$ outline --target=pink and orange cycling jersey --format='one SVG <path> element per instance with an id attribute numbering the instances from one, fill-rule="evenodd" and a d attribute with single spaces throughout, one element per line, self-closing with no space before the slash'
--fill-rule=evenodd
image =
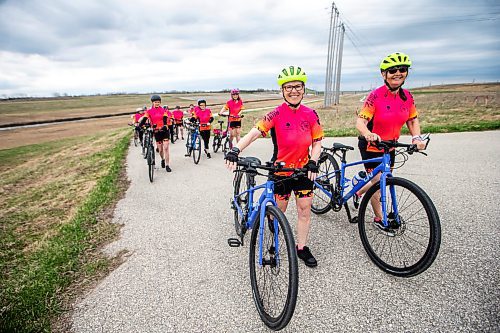
<path id="1" fill-rule="evenodd" d="M 211 110 L 207 108 L 203 110 L 201 108 L 197 107 L 195 109 L 195 113 L 194 117 L 199 120 L 200 124 L 200 130 L 210 130 L 211 128 L 210 119 L 212 116 L 212 114 Z"/>
<path id="2" fill-rule="evenodd" d="M 229 110 L 229 115 L 233 117 L 228 118 L 230 122 L 235 121 L 241 121 L 241 117 L 239 117 L 240 112 L 244 109 L 243 102 L 241 99 L 237 100 L 230 99 L 232 100 L 227 101 L 224 107 L 225 110 Z"/>
<path id="3" fill-rule="evenodd" d="M 132 115 L 132 120 L 133 118 L 134 123 L 138 123 L 141 118 L 142 118 L 144 114 L 138 113 L 134 113 L 136 114 Z"/>
<path id="4" fill-rule="evenodd" d="M 316 111 L 301 104 L 297 110 L 293 110 L 285 103 L 284 103 L 264 116 L 255 126 L 265 137 L 270 130 L 274 145 L 274 154 L 272 160 L 276 162 L 286 162 L 285 167 L 292 168 L 302 168 L 309 160 L 309 148 L 313 142 L 321 141 L 324 135 L 324 133 Z M 288 175 L 291 173 L 279 173 Z"/>
<path id="5" fill-rule="evenodd" d="M 163 126 L 164 126 L 163 119 L 164 116 L 168 116 L 166 111 L 160 106 L 160 107 L 155 108 L 153 107 L 145 112 L 144 117 L 148 118 L 155 129 L 158 130 Z"/>
<path id="6" fill-rule="evenodd" d="M 182 124 L 182 120 L 184 115 L 183 111 L 175 109 L 172 113 L 173 113 L 173 117 L 176 124 Z"/>
<path id="7" fill-rule="evenodd" d="M 391 93 L 387 86 L 384 85 L 371 92 L 367 98 L 361 111 L 359 112 L 358 117 L 368 120 L 368 128 L 374 133 L 379 135 L 382 140 L 395 140 L 399 139 L 401 128 L 407 121 L 417 117 L 418 113 L 415 106 L 413 97 L 408 90 L 403 90 L 407 98 L 404 102 L 399 95 Z M 368 144 L 367 151 L 378 152 L 382 151 L 371 145 Z"/>

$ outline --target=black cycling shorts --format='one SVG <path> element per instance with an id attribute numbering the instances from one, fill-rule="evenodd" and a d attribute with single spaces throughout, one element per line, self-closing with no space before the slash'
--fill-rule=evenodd
<path id="1" fill-rule="evenodd" d="M 241 121 L 232 121 L 229 123 L 229 127 L 232 128 L 241 128 Z"/>
<path id="2" fill-rule="evenodd" d="M 156 142 L 161 142 L 165 140 L 169 141 L 170 136 L 168 128 L 165 128 L 163 127 L 159 130 L 154 132 L 154 134 Z"/>
<path id="3" fill-rule="evenodd" d="M 285 176 L 279 176 L 275 175 L 273 178 L 275 182 L 274 189 L 274 193 L 278 200 L 289 200 L 292 190 L 297 198 L 310 197 L 313 195 L 313 191 L 314 185 L 312 181 L 305 175 L 300 177 L 292 178 Z"/>

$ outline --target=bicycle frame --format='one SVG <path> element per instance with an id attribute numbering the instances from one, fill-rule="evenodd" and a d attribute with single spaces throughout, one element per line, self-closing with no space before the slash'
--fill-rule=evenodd
<path id="1" fill-rule="evenodd" d="M 336 204 L 340 206 L 345 204 L 359 190 L 368 183 L 381 172 L 380 183 L 382 214 L 383 214 L 382 219 L 384 226 L 388 226 L 387 217 L 386 181 L 387 177 L 392 177 L 390 162 L 390 153 L 386 152 L 383 156 L 366 160 L 362 160 L 350 163 L 346 163 L 344 158 L 342 157 L 340 169 L 329 173 L 326 175 L 318 176 L 315 181 L 315 185 L 333 201 L 337 200 Z M 374 169 L 363 179 L 358 182 L 348 193 L 344 194 L 346 188 L 350 187 L 351 179 L 345 177 L 345 170 L 350 167 L 369 162 L 379 162 L 380 164 Z M 333 194 L 322 186 L 318 181 L 325 178 L 329 180 L 336 177 L 336 172 L 340 172 L 340 193 L 339 198 L 335 199 Z M 395 216 L 399 216 L 398 212 L 396 196 L 394 188 L 390 188 L 392 203 Z"/>
<path id="2" fill-rule="evenodd" d="M 265 207 L 269 204 L 276 206 L 278 206 L 274 198 L 274 181 L 268 180 L 263 184 L 253 187 L 238 194 L 233 197 L 233 203 L 237 210 L 239 215 L 246 218 L 245 224 L 247 229 L 252 229 L 258 213 L 260 209 L 259 217 L 260 221 L 259 246 L 259 266 L 263 264 L 263 242 L 265 222 L 264 224 L 265 216 Z M 249 210 L 245 215 L 241 206 L 237 202 L 237 198 L 245 194 L 248 193 L 248 199 L 247 199 Z M 257 204 L 254 203 L 254 192 L 261 189 L 265 189 L 260 196 Z M 276 248 L 279 248 L 278 232 L 275 232 L 274 239 Z M 278 222 L 275 218 L 273 222 L 274 230 L 278 230 Z M 276 260 L 279 265 L 279 253 L 276 253 Z"/>
<path id="3" fill-rule="evenodd" d="M 196 125 L 192 131 L 190 132 L 192 133 L 191 137 L 190 148 L 192 149 L 196 148 L 195 147 L 196 140 L 199 134 L 199 126 Z"/>

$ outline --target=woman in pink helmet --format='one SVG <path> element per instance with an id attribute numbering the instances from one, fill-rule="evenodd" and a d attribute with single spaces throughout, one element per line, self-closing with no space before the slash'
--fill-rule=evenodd
<path id="1" fill-rule="evenodd" d="M 222 108 L 219 114 L 224 116 L 228 116 L 229 127 L 230 143 L 230 148 L 232 148 L 233 138 L 236 138 L 236 143 L 238 143 L 240 139 L 241 133 L 241 116 L 240 116 L 244 109 L 243 102 L 240 97 L 238 89 L 231 89 L 231 98 Z"/>

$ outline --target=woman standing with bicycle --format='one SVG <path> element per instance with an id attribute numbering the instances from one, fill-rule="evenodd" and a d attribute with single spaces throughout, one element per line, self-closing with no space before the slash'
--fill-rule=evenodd
<path id="1" fill-rule="evenodd" d="M 409 91 L 402 88 L 408 75 L 408 71 L 412 63 L 408 55 L 398 52 L 385 56 L 380 65 L 381 75 L 385 84 L 370 93 L 358 115 L 356 127 L 360 133 L 358 145 L 363 160 L 383 156 L 383 151 L 377 148 L 373 143 L 383 140 L 398 140 L 402 128 L 405 123 L 412 137 L 412 143 L 416 144 L 419 150 L 424 150 L 426 145 L 421 136 L 419 120 L 413 97 Z M 372 197 L 372 205 L 376 214 L 374 221 L 376 226 L 381 227 L 381 205 Z M 379 180 L 380 174 L 368 184 L 361 189 L 355 196 L 357 200 L 375 183 Z M 365 169 L 369 174 L 379 163 L 365 163 Z M 394 165 L 395 150 L 391 151 L 391 169 Z"/>
<path id="2" fill-rule="evenodd" d="M 172 112 L 174 123 L 175 124 L 177 128 L 176 130 L 180 129 L 181 137 L 182 140 L 184 140 L 184 132 L 183 121 L 184 113 L 180 108 L 180 106 L 176 106 L 174 111 Z"/>
<path id="3" fill-rule="evenodd" d="M 204 144 L 204 152 L 210 160 L 211 156 L 208 151 L 209 147 L 209 143 L 211 128 L 211 124 L 214 119 L 212 113 L 210 109 L 206 108 L 206 100 L 200 99 L 198 102 L 198 107 L 196 107 L 194 111 L 194 115 L 191 119 L 191 122 L 199 121 L 200 129 L 200 136 L 202 137 Z"/>
<path id="4" fill-rule="evenodd" d="M 155 139 L 157 144 L 157 148 L 159 152 L 162 159 L 161 163 L 161 167 L 166 169 L 167 173 L 172 171 L 169 165 L 169 135 L 168 124 L 169 116 L 166 110 L 161 107 L 161 97 L 158 95 L 151 95 L 152 108 L 145 112 L 144 116 L 141 120 L 140 125 L 142 128 L 148 119 L 153 127 Z"/>
<path id="5" fill-rule="evenodd" d="M 240 140 L 241 132 L 241 119 L 240 115 L 244 109 L 243 102 L 240 97 L 238 89 L 231 89 L 231 100 L 227 101 L 220 111 L 220 115 L 228 116 L 230 140 L 228 141 L 231 149 L 233 145 L 233 138 L 235 138 L 237 144 Z"/>
<path id="6" fill-rule="evenodd" d="M 313 109 L 301 104 L 305 92 L 306 74 L 300 67 L 290 66 L 283 69 L 279 74 L 277 80 L 282 92 L 284 103 L 265 115 L 237 144 L 228 153 L 225 158 L 228 169 L 235 171 L 239 153 L 261 136 L 266 136 L 270 131 L 274 146 L 274 153 L 272 159 L 273 163 L 284 162 L 286 168 L 307 168 L 308 175 L 290 179 L 290 173 L 277 173 L 275 177 L 275 197 L 279 208 L 285 213 L 291 193 L 295 194 L 298 217 L 297 230 L 297 255 L 309 267 L 317 267 L 317 262 L 307 245 L 311 219 L 311 208 L 313 189 L 313 182 L 318 172 L 317 161 L 321 151 L 321 141 L 324 135 L 317 113 Z"/>

